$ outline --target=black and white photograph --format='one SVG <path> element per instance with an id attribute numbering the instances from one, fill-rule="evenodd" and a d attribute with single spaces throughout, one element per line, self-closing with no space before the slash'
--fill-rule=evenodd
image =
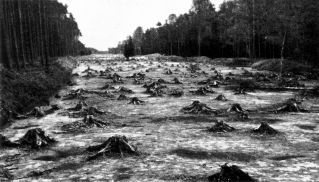
<path id="1" fill-rule="evenodd" d="M 0 181 L 27 182 L 170 182 L 319 182 L 319 0 L 0 0 Z"/>

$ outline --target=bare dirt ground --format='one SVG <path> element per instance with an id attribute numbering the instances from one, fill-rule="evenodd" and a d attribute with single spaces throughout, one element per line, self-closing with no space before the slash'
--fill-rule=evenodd
<path id="1" fill-rule="evenodd" d="M 217 115 L 185 114 L 179 110 L 197 100 L 214 109 L 227 109 L 234 103 L 239 103 L 244 109 L 252 110 L 273 105 L 294 97 L 298 92 L 293 90 L 279 91 L 265 91 L 259 90 L 242 95 L 235 95 L 233 91 L 225 88 L 222 84 L 219 88 L 212 88 L 216 93 L 209 93 L 205 96 L 195 95 L 189 91 L 201 87 L 197 83 L 208 78 L 213 72 L 211 68 L 215 68 L 225 76 L 230 72 L 239 76 L 245 71 L 240 68 L 233 68 L 209 64 L 200 64 L 200 70 L 209 74 L 191 74 L 187 69 L 190 63 L 180 62 L 167 62 L 151 61 L 145 58 L 137 61 L 115 61 L 112 57 L 104 55 L 94 55 L 77 58 L 79 64 L 73 72 L 80 75 L 73 77 L 77 85 L 68 87 L 60 91 L 59 95 L 63 96 L 72 90 L 82 88 L 86 90 L 97 90 L 108 83 L 117 89 L 124 85 L 135 93 L 125 95 L 129 97 L 137 97 L 146 103 L 142 105 L 128 104 L 129 100 L 117 101 L 120 93 L 110 90 L 114 98 L 105 97 L 94 94 L 84 94 L 86 103 L 108 113 L 100 119 L 111 124 L 106 128 L 89 128 L 81 132 L 68 132 L 61 129 L 63 125 L 81 120 L 83 118 L 70 118 L 63 113 L 69 108 L 73 107 L 78 103 L 78 99 L 64 100 L 52 98 L 51 103 L 58 104 L 61 110 L 40 119 L 32 118 L 18 121 L 1 133 L 13 141 L 23 136 L 31 128 L 41 128 L 50 136 L 59 141 L 53 146 L 39 151 L 13 148 L 0 149 L 0 165 L 6 168 L 16 181 L 29 181 L 33 180 L 46 181 L 195 181 L 207 181 L 207 177 L 219 171 L 221 165 L 227 163 L 238 166 L 252 177 L 260 181 L 285 181 L 289 182 L 318 181 L 319 177 L 319 114 L 311 111 L 319 109 L 319 100 L 315 98 L 307 98 L 302 105 L 311 112 L 303 113 L 249 113 L 249 119 L 238 119 L 235 114 Z M 141 155 L 129 157 L 104 157 L 91 161 L 86 161 L 88 154 L 85 149 L 90 146 L 102 143 L 113 135 L 125 135 L 128 139 L 129 143 L 136 146 Z M 153 97 L 146 93 L 143 84 L 135 84 L 133 79 L 125 77 L 141 72 L 146 74 L 145 81 L 163 79 L 170 82 L 176 77 L 184 84 L 162 84 L 172 88 L 179 88 L 184 91 L 184 95 L 180 97 L 167 96 Z M 88 66 L 94 70 L 100 71 L 110 67 L 123 78 L 124 83 L 113 83 L 111 79 L 98 76 L 90 78 L 83 77 Z M 268 122 L 273 128 L 282 133 L 277 136 L 260 136 L 254 135 L 249 131 L 259 127 L 261 121 Z M 222 121 L 237 129 L 233 132 L 225 133 L 209 133 L 206 128 L 212 127 L 217 121 Z M 224 94 L 228 101 L 218 101 L 214 99 L 220 94 Z M 306 85 L 318 84 L 313 81 L 305 81 Z M 172 69 L 172 74 L 165 74 L 168 69 Z M 249 71 L 258 72 L 249 68 L 244 68 Z M 0 181 L 7 180 L 3 176 Z M 144 72 L 151 68 L 150 72 Z"/>

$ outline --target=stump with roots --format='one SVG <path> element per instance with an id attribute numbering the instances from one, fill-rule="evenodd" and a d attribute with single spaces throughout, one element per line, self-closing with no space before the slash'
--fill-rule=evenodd
<path id="1" fill-rule="evenodd" d="M 20 145 L 17 143 L 12 142 L 6 137 L 0 134 L 0 147 L 16 147 Z"/>
<path id="2" fill-rule="evenodd" d="M 88 157 L 88 160 L 93 160 L 103 156 L 112 157 L 120 157 L 131 156 L 135 156 L 139 155 L 139 153 L 135 147 L 129 144 L 127 138 L 124 136 L 115 136 L 111 137 L 105 142 L 100 145 L 88 147 L 87 150 L 87 151 L 92 152 L 97 152 L 96 154 Z"/>
<path id="3" fill-rule="evenodd" d="M 44 117 L 45 116 L 45 112 L 39 107 L 35 107 L 33 110 L 26 114 L 27 117 L 38 117 L 36 118 Z"/>
<path id="4" fill-rule="evenodd" d="M 99 89 L 101 90 L 112 89 L 116 89 L 111 85 L 109 84 L 105 84 L 104 86 Z"/>
<path id="5" fill-rule="evenodd" d="M 174 88 L 176 89 L 170 89 L 167 94 L 170 96 L 179 97 L 183 96 L 184 95 L 184 91 L 183 90 L 179 88 Z"/>
<path id="6" fill-rule="evenodd" d="M 192 104 L 183 108 L 182 109 L 181 111 L 186 114 L 208 114 L 206 115 L 213 114 L 217 114 L 217 112 L 209 107 L 206 104 L 202 103 L 198 102 L 200 101 L 194 101 Z"/>
<path id="7" fill-rule="evenodd" d="M 27 132 L 23 137 L 18 140 L 18 143 L 22 146 L 27 146 L 36 149 L 42 148 L 50 145 L 56 142 L 54 139 L 47 136 L 43 130 L 39 128 L 35 128 L 37 129 L 32 129 L 27 131 Z"/>
<path id="8" fill-rule="evenodd" d="M 121 101 L 124 100 L 128 100 L 130 98 L 126 96 L 127 95 L 121 94 L 118 98 L 117 100 Z"/>
<path id="9" fill-rule="evenodd" d="M 251 131 L 255 134 L 268 135 L 275 135 L 279 134 L 279 132 L 270 126 L 269 127 L 268 123 L 264 122 L 263 121 L 258 129 L 255 129 Z"/>
<path id="10" fill-rule="evenodd" d="M 236 103 L 234 104 L 230 105 L 232 106 L 226 111 L 228 112 L 232 112 L 241 113 L 246 112 L 241 106 L 240 104 Z"/>
<path id="11" fill-rule="evenodd" d="M 293 99 L 289 99 L 283 106 L 281 106 L 274 111 L 275 113 L 290 112 L 306 112 L 308 111 L 300 107 L 300 102 L 296 101 L 298 100 Z"/>
<path id="12" fill-rule="evenodd" d="M 81 110 L 70 113 L 69 112 L 69 117 L 77 118 L 82 117 L 86 117 L 84 116 L 91 115 L 96 116 L 105 114 L 105 112 L 97 109 L 98 108 L 92 107 L 85 107 L 81 109 Z"/>
<path id="13" fill-rule="evenodd" d="M 118 91 L 120 93 L 124 93 L 131 94 L 135 93 L 130 89 L 125 87 L 120 87 Z"/>
<path id="14" fill-rule="evenodd" d="M 116 73 L 115 73 L 109 77 L 112 79 L 113 83 L 124 83 L 122 77 Z"/>
<path id="15" fill-rule="evenodd" d="M 94 127 L 95 126 L 101 128 L 105 127 L 109 125 L 110 124 L 99 120 L 93 117 L 95 116 L 92 115 L 88 115 L 84 117 L 83 122 L 86 125 L 90 127 Z"/>
<path id="16" fill-rule="evenodd" d="M 205 87 L 201 87 L 194 91 L 189 91 L 192 93 L 196 95 L 207 95 L 209 93 L 215 93 L 215 91 L 214 91 L 210 88 L 207 86 Z"/>
<path id="17" fill-rule="evenodd" d="M 130 102 L 127 104 L 140 105 L 145 104 L 145 101 L 140 100 L 136 97 L 132 97 L 134 98 L 131 98 Z"/>
<path id="18" fill-rule="evenodd" d="M 218 95 L 215 99 L 215 100 L 222 101 L 227 101 L 227 98 L 222 94 Z"/>
<path id="19" fill-rule="evenodd" d="M 235 128 L 230 126 L 222 121 L 221 121 L 219 122 L 218 122 L 212 127 L 207 130 L 210 132 L 223 132 L 223 133 L 227 132 L 231 132 L 235 130 Z"/>
<path id="20" fill-rule="evenodd" d="M 170 70 L 172 69 L 169 69 L 165 71 L 164 74 L 168 75 L 172 75 L 174 73 Z"/>
<path id="21" fill-rule="evenodd" d="M 88 66 L 87 69 L 82 72 L 83 73 L 88 73 L 92 71 L 94 72 L 98 72 L 95 70 L 90 68 L 90 66 Z"/>
<path id="22" fill-rule="evenodd" d="M 258 180 L 256 180 L 248 175 L 249 174 L 243 171 L 237 166 L 236 165 L 228 166 L 227 163 L 221 166 L 221 171 L 208 177 L 208 181 L 211 182 L 241 182 L 239 181 L 246 182 L 255 182 Z"/>
<path id="23" fill-rule="evenodd" d="M 176 76 L 173 80 L 173 83 L 176 84 L 183 84 Z"/>

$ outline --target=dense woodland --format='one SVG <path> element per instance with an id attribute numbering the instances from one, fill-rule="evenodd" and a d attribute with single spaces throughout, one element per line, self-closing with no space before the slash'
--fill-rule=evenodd
<path id="1" fill-rule="evenodd" d="M 156 28 L 151 28 L 144 31 L 139 26 L 132 35 L 135 49 L 135 54 L 141 54 L 160 53 L 168 55 L 193 56 L 225 57 L 273 58 L 282 58 L 300 60 L 318 66 L 319 50 L 319 0 L 233 0 L 225 1 L 220 7 L 218 12 L 209 0 L 193 0 L 193 5 L 188 13 L 177 16 L 174 14 L 170 14 L 165 24 L 158 23 Z M 113 53 L 119 53 L 123 50 L 127 41 L 119 42 L 118 47 L 108 50 Z"/>
<path id="2" fill-rule="evenodd" d="M 35 66 L 39 65 L 47 68 L 50 64 L 50 60 L 55 57 L 70 55 L 89 54 L 90 50 L 85 48 L 85 47 L 78 39 L 81 33 L 75 20 L 71 13 L 68 12 L 67 7 L 56 0 L 0 0 L 0 7 L 1 39 L 1 62 L 5 68 L 13 69 L 22 69 L 31 66 Z"/>

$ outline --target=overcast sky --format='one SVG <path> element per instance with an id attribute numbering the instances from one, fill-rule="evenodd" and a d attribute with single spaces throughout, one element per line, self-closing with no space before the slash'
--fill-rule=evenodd
<path id="1" fill-rule="evenodd" d="M 72 13 L 76 20 L 82 33 L 82 37 L 79 39 L 88 47 L 92 47 L 101 50 L 107 50 L 108 48 L 117 46 L 118 42 L 124 40 L 127 36 L 131 35 L 138 26 L 142 26 L 144 30 L 151 27 L 155 27 L 157 22 L 163 23 L 171 13 L 178 15 L 188 12 L 192 5 L 192 0 L 58 0 L 58 1 L 68 5 L 68 10 Z M 217 9 L 223 0 L 211 0 Z"/>

